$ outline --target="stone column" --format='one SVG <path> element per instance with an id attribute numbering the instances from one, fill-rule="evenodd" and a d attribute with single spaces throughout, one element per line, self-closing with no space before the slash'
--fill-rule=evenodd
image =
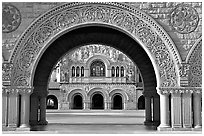
<path id="1" fill-rule="evenodd" d="M 175 92 L 171 93 L 171 117 L 172 121 L 171 125 L 172 123 L 172 128 L 177 129 L 177 128 L 181 128 L 182 126 L 181 110 L 181 104 L 182 106 L 181 101 L 181 95 L 179 91 L 177 90 L 172 90 Z"/>
<path id="2" fill-rule="evenodd" d="M 151 101 L 151 97 L 149 96 L 145 96 L 145 114 L 146 118 L 144 124 L 147 125 L 152 125 L 152 114 Z"/>
<path id="3" fill-rule="evenodd" d="M 11 88 L 13 89 L 10 89 L 8 101 L 8 127 L 18 127 L 19 123 L 19 94 L 17 89 Z"/>
<path id="4" fill-rule="evenodd" d="M 191 94 L 190 92 L 186 92 L 182 94 L 182 113 L 183 117 L 182 115 L 183 119 L 182 117 L 183 121 L 182 121 L 183 123 L 183 127 L 186 128 L 192 128 L 192 105 L 191 107 L 192 103 L 191 98 Z"/>
<path id="5" fill-rule="evenodd" d="M 8 95 L 9 89 L 5 87 L 5 88 L 2 89 L 2 126 L 5 127 L 8 125 Z"/>
<path id="6" fill-rule="evenodd" d="M 158 126 L 160 123 L 160 105 L 159 107 L 160 103 L 160 100 L 158 95 L 155 95 L 153 98 L 153 125 Z"/>
<path id="7" fill-rule="evenodd" d="M 170 115 L 169 106 L 169 93 L 161 93 L 160 96 L 160 124 L 158 128 L 157 129 L 161 131 L 162 130 L 166 130 L 170 129 L 170 121 L 169 123 L 170 118 L 169 113 Z"/>
<path id="8" fill-rule="evenodd" d="M 202 94 L 200 93 L 199 93 L 194 92 L 193 95 L 193 106 L 194 118 L 193 116 L 194 122 L 194 128 L 198 129 L 202 129 L 202 125 L 201 112 L 201 98 Z"/>
<path id="9" fill-rule="evenodd" d="M 30 107 L 30 125 L 37 125 L 38 123 L 38 114 L 39 102 L 39 98 L 37 94 L 38 93 L 32 93 L 30 96 L 30 104 L 31 102 Z"/>
<path id="10" fill-rule="evenodd" d="M 19 92 L 21 96 L 21 117 L 20 128 L 28 128 L 30 127 L 29 122 L 30 106 L 30 94 L 32 93 L 32 89 L 30 88 L 21 88 L 20 87 Z"/>
<path id="11" fill-rule="evenodd" d="M 47 125 L 48 123 L 46 120 L 46 105 L 47 93 L 45 93 L 41 95 L 40 100 L 40 119 L 38 124 L 41 125 Z"/>

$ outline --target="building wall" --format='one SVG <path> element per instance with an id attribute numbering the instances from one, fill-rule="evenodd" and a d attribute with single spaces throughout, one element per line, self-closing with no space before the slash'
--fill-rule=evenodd
<path id="1" fill-rule="evenodd" d="M 202 3 L 200 2 L 187 2 L 183 3 L 184 5 L 184 7 L 190 11 L 192 11 L 192 14 L 186 10 L 181 11 L 181 5 L 182 3 L 178 2 L 139 2 L 129 3 L 129 2 L 125 4 L 127 4 L 140 9 L 148 14 L 157 21 L 157 23 L 161 25 L 173 40 L 180 54 L 183 61 L 185 61 L 187 55 L 192 47 L 196 42 L 202 35 Z M 7 33 L 2 33 L 3 54 L 5 60 L 9 60 L 8 59 L 13 48 L 18 39 L 28 26 L 36 19 L 41 15 L 50 9 L 59 5 L 64 4 L 62 3 L 57 3 L 59 2 L 51 3 L 33 3 L 31 2 L 27 3 L 23 3 L 19 2 L 17 3 L 10 3 L 11 4 L 17 8 L 20 12 L 21 18 L 21 22 L 18 28 L 14 31 Z M 189 22 L 197 24 L 195 25 L 190 25 L 189 28 L 193 31 L 189 32 L 183 30 L 179 31 L 178 28 L 184 29 L 181 27 L 172 24 L 170 20 L 171 20 L 173 12 L 178 14 L 179 13 L 185 12 L 187 11 L 188 16 L 195 16 L 196 20 Z M 187 21 L 185 22 L 185 18 L 181 18 L 180 23 L 184 23 L 183 24 L 187 23 Z M 3 2 L 3 7 L 5 6 L 4 5 L 9 3 L 4 3 Z M 187 17 L 186 19 L 189 20 Z M 4 16 L 3 19 L 4 21 Z"/>

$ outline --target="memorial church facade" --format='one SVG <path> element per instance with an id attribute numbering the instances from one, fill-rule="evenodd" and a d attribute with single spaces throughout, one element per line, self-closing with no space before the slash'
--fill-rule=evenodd
<path id="1" fill-rule="evenodd" d="M 55 108 L 63 110 L 81 109 L 79 110 L 93 109 L 112 110 L 116 109 L 123 110 L 132 110 L 145 109 L 145 120 L 144 125 L 156 125 L 158 130 L 162 131 L 187 130 L 202 130 L 202 109 L 201 105 L 202 101 L 202 2 L 127 2 L 121 3 L 115 2 L 105 3 L 101 2 L 81 3 L 60 3 L 56 2 L 50 3 L 21 2 L 12 3 L 2 2 L 2 123 L 3 129 L 16 129 L 29 130 L 31 126 L 47 124 L 46 113 L 46 108 Z"/>
<path id="2" fill-rule="evenodd" d="M 122 110 L 130 110 L 145 109 L 145 100 L 143 94 L 143 87 L 141 74 L 136 66 L 126 55 L 119 51 L 111 47 L 103 45 L 95 44 L 83 46 L 69 53 L 59 61 L 55 67 L 51 77 L 49 93 L 47 97 L 47 109 L 61 109 L 65 110 L 80 109 L 94 109 L 115 110 L 113 109 Z M 52 88 L 55 83 L 56 87 Z"/>

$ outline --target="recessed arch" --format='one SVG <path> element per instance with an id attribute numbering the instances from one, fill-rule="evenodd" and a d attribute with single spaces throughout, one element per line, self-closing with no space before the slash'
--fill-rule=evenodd
<path id="1" fill-rule="evenodd" d="M 48 95 L 47 98 L 47 109 L 58 109 L 58 100 L 56 96 L 54 95 Z"/>

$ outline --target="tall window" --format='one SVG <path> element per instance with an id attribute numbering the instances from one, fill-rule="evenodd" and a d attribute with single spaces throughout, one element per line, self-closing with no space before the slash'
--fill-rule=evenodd
<path id="1" fill-rule="evenodd" d="M 115 67 L 112 67 L 112 71 L 111 69 L 112 73 L 112 77 L 115 77 Z"/>
<path id="2" fill-rule="evenodd" d="M 117 65 L 116 70 L 116 77 L 119 77 L 119 67 Z"/>
<path id="3" fill-rule="evenodd" d="M 122 65 L 121 70 L 121 77 L 124 77 L 124 67 Z"/>
<path id="4" fill-rule="evenodd" d="M 75 67 L 73 65 L 72 70 L 72 77 L 75 77 Z"/>
<path id="5" fill-rule="evenodd" d="M 93 62 L 90 67 L 90 74 L 91 72 L 90 76 L 100 77 L 101 76 L 105 76 L 105 67 L 104 63 L 98 60 L 97 60 Z"/>
<path id="6" fill-rule="evenodd" d="M 80 69 L 78 65 L 76 69 L 76 77 L 79 77 L 80 73 Z"/>
<path id="7" fill-rule="evenodd" d="M 81 77 L 84 77 L 84 67 L 82 65 L 81 70 Z"/>

